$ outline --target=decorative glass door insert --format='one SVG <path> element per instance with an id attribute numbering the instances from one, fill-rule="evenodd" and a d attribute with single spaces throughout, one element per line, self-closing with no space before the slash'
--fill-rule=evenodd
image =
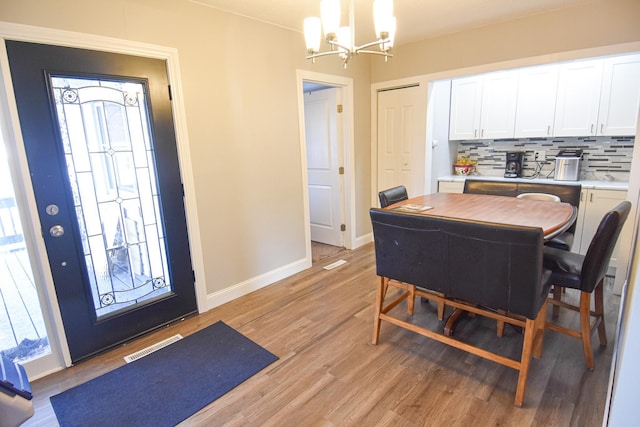
<path id="1" fill-rule="evenodd" d="M 69 76 L 52 76 L 50 80 L 79 229 L 81 236 L 87 273 L 97 319 L 137 307 L 172 293 L 167 264 L 165 235 L 160 214 L 154 156 L 149 127 L 149 113 L 143 83 L 113 79 L 94 79 Z"/>

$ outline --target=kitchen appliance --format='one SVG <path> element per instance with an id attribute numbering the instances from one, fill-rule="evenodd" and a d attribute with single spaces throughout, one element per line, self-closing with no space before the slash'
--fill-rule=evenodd
<path id="1" fill-rule="evenodd" d="M 580 176 L 580 172 L 582 156 L 582 150 L 574 149 L 570 150 L 560 150 L 557 155 L 555 161 L 556 161 L 554 179 L 558 181 L 578 181 Z"/>
<path id="2" fill-rule="evenodd" d="M 506 164 L 504 178 L 517 178 L 522 176 L 523 165 L 524 157 L 524 152 L 506 152 Z"/>

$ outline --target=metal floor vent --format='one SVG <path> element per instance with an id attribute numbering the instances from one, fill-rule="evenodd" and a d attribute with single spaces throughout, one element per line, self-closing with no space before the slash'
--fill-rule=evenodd
<path id="1" fill-rule="evenodd" d="M 132 362 L 163 348 L 178 341 L 183 338 L 180 334 L 176 334 L 176 335 L 154 344 L 148 347 L 124 357 L 125 362 L 128 363 Z"/>
<path id="2" fill-rule="evenodd" d="M 338 267 L 347 263 L 347 261 L 341 259 L 324 267 L 322 267 L 326 270 L 330 270 Z"/>

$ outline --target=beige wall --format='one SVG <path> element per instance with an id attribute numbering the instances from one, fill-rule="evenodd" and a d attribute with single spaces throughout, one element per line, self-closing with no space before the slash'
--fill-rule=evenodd
<path id="1" fill-rule="evenodd" d="M 619 44 L 640 41 L 640 0 L 600 0 L 588 3 L 584 6 L 568 8 L 553 12 L 535 15 L 511 21 L 401 46 L 394 50 L 395 57 L 388 64 L 380 65 L 374 62 L 372 82 L 380 82 L 401 78 L 434 73 L 508 61 Z M 534 64 L 536 59 L 529 59 Z"/>
<path id="2" fill-rule="evenodd" d="M 95 0 L 0 0 L 0 21 L 81 32 L 178 48 L 199 222 L 201 234 L 207 292 L 212 293 L 243 282 L 300 260 L 305 257 L 302 174 L 299 139 L 296 82 L 296 68 L 307 69 L 322 73 L 354 78 L 357 223 L 357 235 L 367 234 L 369 229 L 370 158 L 370 66 L 367 59 L 357 58 L 345 72 L 336 58 L 325 59 L 314 65 L 304 60 L 305 48 L 302 34 L 225 13 L 184 0 L 113 0 L 108 2 Z"/>
<path id="3" fill-rule="evenodd" d="M 357 57 L 345 72 L 334 58 L 323 58 L 314 65 L 304 60 L 304 44 L 302 34 L 235 16 L 183 0 L 115 0 L 108 2 L 96 0 L 0 0 L 0 20 L 17 23 L 61 29 L 175 47 L 179 53 L 198 214 L 201 230 L 207 291 L 213 293 L 287 265 L 304 257 L 303 194 L 299 142 L 295 70 L 299 68 L 354 78 L 355 124 L 356 236 L 365 236 L 370 230 L 368 215 L 371 191 L 370 128 L 370 83 L 525 58 L 636 41 L 640 41 L 640 0 L 593 1 L 585 6 L 544 14 L 398 47 L 392 60 L 388 64 L 376 58 Z"/>

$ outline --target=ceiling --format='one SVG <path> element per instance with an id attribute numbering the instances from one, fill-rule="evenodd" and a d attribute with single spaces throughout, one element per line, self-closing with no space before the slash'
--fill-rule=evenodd
<path id="1" fill-rule="evenodd" d="M 529 15 L 537 14 L 602 0 L 395 0 L 394 8 L 398 29 L 396 37 L 396 45 L 408 43 L 510 20 Z M 189 0 L 193 2 L 297 31 L 302 32 L 304 18 L 308 16 L 320 16 L 320 0 Z M 353 0 L 355 12 L 356 42 L 361 44 L 375 39 L 372 21 L 372 0 Z M 342 0 L 342 25 L 348 25 L 349 0 Z"/>

